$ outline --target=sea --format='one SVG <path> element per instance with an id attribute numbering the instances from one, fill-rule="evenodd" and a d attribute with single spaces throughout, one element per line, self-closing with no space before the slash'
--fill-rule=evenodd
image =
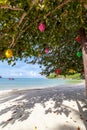
<path id="1" fill-rule="evenodd" d="M 54 79 L 40 78 L 16 78 L 12 79 L 6 78 L 0 78 L 0 90 L 6 90 L 21 89 L 26 89 L 39 88 L 54 87 L 61 85 L 65 85 L 69 84 L 69 81 L 65 79 Z M 73 83 L 72 81 L 71 83 Z M 79 84 L 79 81 L 78 82 Z"/>

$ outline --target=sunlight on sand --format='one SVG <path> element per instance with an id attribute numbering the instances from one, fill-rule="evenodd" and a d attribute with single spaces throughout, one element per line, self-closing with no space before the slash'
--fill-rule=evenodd
<path id="1" fill-rule="evenodd" d="M 10 91 L 4 94 L 4 97 L 3 95 L 3 91 L 0 95 L 0 130 L 87 130 L 87 98 L 85 95 L 85 90 L 84 85 L 80 84 L 82 85 L 64 87 L 64 86 L 49 88 L 40 89 L 26 90 L 22 90 Z"/>

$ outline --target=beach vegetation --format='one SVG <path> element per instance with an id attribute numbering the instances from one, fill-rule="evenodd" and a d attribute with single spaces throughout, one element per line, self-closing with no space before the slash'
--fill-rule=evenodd
<path id="1" fill-rule="evenodd" d="M 51 73 L 47 78 L 50 78 L 48 79 L 52 78 L 51 79 L 54 78 L 69 79 L 80 80 L 84 79 L 84 77 L 79 73 L 77 73 L 69 75 L 64 75 L 66 76 L 62 75 L 57 75 L 57 77 L 55 73 Z"/>

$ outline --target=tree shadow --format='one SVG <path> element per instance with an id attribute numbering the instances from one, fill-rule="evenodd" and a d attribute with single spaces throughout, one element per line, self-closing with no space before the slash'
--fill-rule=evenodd
<path id="1" fill-rule="evenodd" d="M 11 102 L 10 106 L 6 106 L 5 108 L 0 110 L 0 115 L 1 117 L 4 113 L 5 114 L 10 111 L 12 113 L 10 118 L 6 120 L 1 122 L 0 125 L 2 127 L 4 127 L 10 123 L 10 124 L 14 124 L 16 120 L 21 121 L 23 121 L 27 119 L 32 113 L 35 106 L 35 104 L 41 104 L 43 107 L 45 111 L 45 114 L 52 113 L 60 114 L 64 113 L 67 118 L 71 112 L 72 111 L 73 111 L 78 114 L 79 113 L 80 113 L 83 118 L 85 127 L 87 128 L 87 97 L 85 95 L 84 86 L 83 88 L 79 86 L 75 87 L 77 88 L 70 87 L 65 87 L 67 86 L 63 87 L 61 86 L 59 87 L 47 88 L 43 89 L 27 90 L 21 90 L 10 92 L 10 96 L 4 99 L 1 99 L 1 103 L 5 103 L 4 104 L 9 101 L 11 101 Z M 79 112 L 71 108 L 71 106 L 67 106 L 63 104 L 63 101 L 66 101 L 64 100 L 69 101 L 75 101 L 77 104 L 79 111 Z M 46 106 L 47 102 L 49 102 L 50 100 L 50 104 L 54 106 L 53 107 L 49 106 L 47 109 Z M 61 126 L 60 130 L 64 129 Z M 84 105 L 80 105 L 80 101 L 82 104 Z M 79 90 L 78 88 L 79 87 Z"/>
<path id="2" fill-rule="evenodd" d="M 80 114 L 81 112 L 80 117 L 82 119 L 86 129 L 87 130 L 87 100 L 85 98 L 83 104 L 83 105 L 82 107 L 77 99 L 76 102 L 77 104 Z"/>
<path id="3" fill-rule="evenodd" d="M 79 129 L 80 127 L 79 126 L 75 127 L 77 126 L 71 126 L 70 124 L 68 125 L 63 124 L 65 125 L 61 125 L 59 126 L 54 128 L 54 130 L 81 130 Z"/>

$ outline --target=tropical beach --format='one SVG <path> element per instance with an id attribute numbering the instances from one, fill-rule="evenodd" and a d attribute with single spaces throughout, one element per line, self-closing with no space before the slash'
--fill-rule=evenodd
<path id="1" fill-rule="evenodd" d="M 23 0 L 0 0 L 0 130 L 87 130 L 87 0 Z"/>
<path id="2" fill-rule="evenodd" d="M 84 82 L 79 84 L 73 85 L 62 85 L 54 87 L 43 88 L 31 89 L 18 89 L 12 90 L 0 91 L 0 130 L 87 130 L 87 96 L 85 96 L 85 86 Z"/>

